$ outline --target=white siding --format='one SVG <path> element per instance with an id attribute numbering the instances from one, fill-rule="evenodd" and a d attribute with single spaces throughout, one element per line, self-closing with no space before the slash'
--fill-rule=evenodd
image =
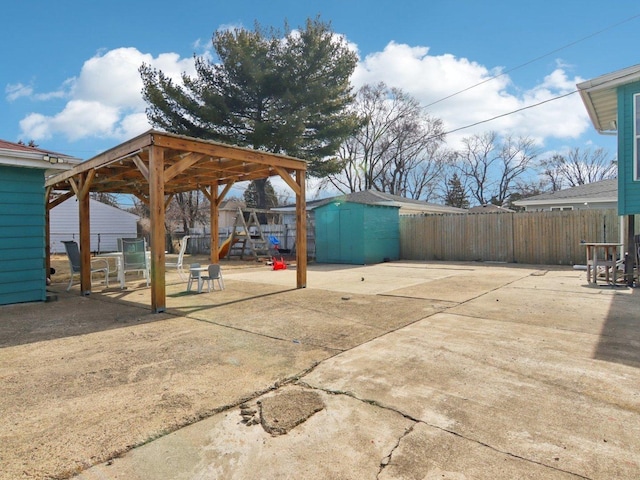
<path id="1" fill-rule="evenodd" d="M 137 228 L 138 216 L 94 200 L 90 200 L 90 214 L 91 252 L 108 252 L 117 250 L 117 239 L 124 237 L 130 238 L 137 236 Z M 64 247 L 61 241 L 66 240 L 74 240 L 79 241 L 79 210 L 76 198 L 71 198 L 50 210 L 50 241 L 51 253 L 64 253 Z"/>

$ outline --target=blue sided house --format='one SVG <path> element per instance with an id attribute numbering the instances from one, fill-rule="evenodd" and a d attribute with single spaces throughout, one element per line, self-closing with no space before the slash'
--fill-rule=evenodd
<path id="1" fill-rule="evenodd" d="M 625 251 L 634 251 L 635 214 L 640 214 L 640 65 L 636 65 L 577 84 L 578 89 L 594 126 L 599 133 L 617 135 L 618 141 L 617 155 L 618 159 L 618 214 L 627 217 Z"/>
<path id="2" fill-rule="evenodd" d="M 636 65 L 586 81 L 577 85 L 584 103 L 594 126 L 599 133 L 606 134 L 618 134 L 618 215 L 627 215 L 640 214 L 640 65 Z"/>
<path id="3" fill-rule="evenodd" d="M 80 160 L 30 146 L 0 140 L 0 305 L 46 300 L 46 209 L 45 178 L 50 175 L 72 167 Z"/>

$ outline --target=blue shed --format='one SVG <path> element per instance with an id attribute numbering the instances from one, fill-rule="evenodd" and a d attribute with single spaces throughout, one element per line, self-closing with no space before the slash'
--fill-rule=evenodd
<path id="1" fill-rule="evenodd" d="M 400 246 L 399 235 L 399 206 L 359 203 L 334 199 L 332 201 L 316 208 L 315 217 L 316 261 L 322 263 L 365 264 L 370 264 L 399 259 Z"/>
<path id="2" fill-rule="evenodd" d="M 69 163 L 76 163 L 78 160 L 28 146 L 0 140 L 0 305 L 46 300 L 45 243 L 45 227 L 46 209 L 44 184 L 46 175 L 70 168 Z"/>

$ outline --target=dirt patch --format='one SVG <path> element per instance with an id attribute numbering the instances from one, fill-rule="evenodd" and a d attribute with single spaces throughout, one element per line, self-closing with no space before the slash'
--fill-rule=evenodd
<path id="1" fill-rule="evenodd" d="M 258 402 L 260 409 L 261 423 L 265 431 L 274 436 L 287 434 L 290 430 L 304 422 L 315 413 L 320 411 L 325 407 L 320 395 L 316 392 L 303 390 L 292 390 L 282 392 L 265 398 Z"/>

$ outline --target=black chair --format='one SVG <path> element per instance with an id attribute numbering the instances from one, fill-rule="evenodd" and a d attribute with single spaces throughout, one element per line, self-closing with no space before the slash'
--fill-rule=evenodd
<path id="1" fill-rule="evenodd" d="M 79 248 L 77 242 L 73 241 L 61 241 L 64 245 L 69 260 L 70 270 L 70 279 L 69 284 L 66 290 L 69 291 L 73 284 L 74 274 L 80 274 L 81 270 L 81 258 Z M 105 276 L 105 284 L 107 288 L 109 285 L 109 265 L 107 259 L 91 259 L 91 273 L 99 272 L 103 272 Z"/>

